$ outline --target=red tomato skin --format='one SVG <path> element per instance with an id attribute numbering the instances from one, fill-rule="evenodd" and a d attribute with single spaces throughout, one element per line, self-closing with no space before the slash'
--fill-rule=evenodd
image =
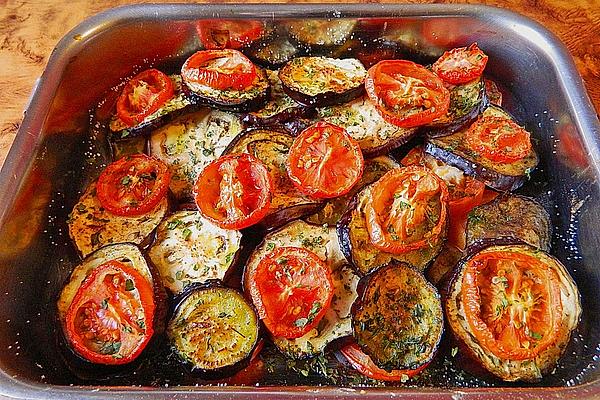
<path id="1" fill-rule="evenodd" d="M 326 122 L 319 122 L 304 130 L 294 141 L 290 149 L 287 164 L 287 172 L 292 182 L 300 191 L 309 196 L 318 199 L 323 199 L 339 197 L 349 192 L 352 188 L 361 178 L 364 168 L 364 159 L 359 145 L 343 128 Z M 351 179 L 344 182 L 344 186 L 336 188 L 328 188 L 324 186 L 311 184 L 301 176 L 301 170 L 298 166 L 303 156 L 310 153 L 310 149 L 318 145 L 323 137 L 323 132 L 327 132 L 338 135 L 339 141 L 344 141 L 342 145 L 344 147 L 350 149 L 346 163 L 352 163 L 345 171 L 352 171 L 354 176 Z"/>
<path id="2" fill-rule="evenodd" d="M 478 47 L 475 42 L 468 47 L 456 48 L 446 52 L 433 64 L 432 69 L 442 80 L 453 85 L 457 85 L 470 82 L 480 77 L 484 70 L 488 60 L 488 56 L 483 53 Z M 463 66 L 450 69 L 445 69 L 443 64 L 453 59 L 461 60 L 464 63 L 470 62 L 470 67 Z M 475 61 L 470 59 L 475 57 Z"/>
<path id="3" fill-rule="evenodd" d="M 273 185 L 268 170 L 262 162 L 249 154 L 244 153 L 223 156 L 207 165 L 200 174 L 194 187 L 194 196 L 196 204 L 203 216 L 224 229 L 241 229 L 251 226 L 263 219 L 269 211 L 271 202 L 271 194 L 273 190 Z M 246 188 L 254 189 L 259 193 L 251 193 L 244 198 L 235 197 L 232 201 L 241 207 L 248 209 L 249 213 L 242 212 L 242 216 L 238 218 L 229 218 L 216 210 L 221 194 L 221 183 L 224 175 L 220 171 L 221 167 L 229 163 L 235 163 L 240 166 L 242 170 L 236 170 L 236 179 Z M 250 198 L 251 204 L 243 203 Z M 257 178 L 261 182 L 254 182 Z"/>
<path id="4" fill-rule="evenodd" d="M 108 165 L 98 179 L 96 192 L 98 199 L 103 207 L 108 211 L 113 214 L 121 216 L 136 216 L 145 214 L 151 211 L 167 194 L 171 177 L 170 173 L 167 166 L 163 162 L 144 154 L 137 154 L 124 157 Z M 150 174 L 149 170 L 156 174 L 155 183 L 150 192 L 139 203 L 133 204 L 124 204 L 114 197 L 120 194 L 120 188 L 127 185 L 123 183 L 125 178 L 131 176 L 132 168 L 138 171 L 143 167 L 146 174 Z M 136 189 L 133 186 L 131 190 Z M 130 182 L 134 180 L 133 177 Z"/>
<path id="5" fill-rule="evenodd" d="M 127 126 L 131 127 L 140 123 L 149 115 L 155 112 L 168 100 L 174 96 L 174 86 L 172 81 L 167 75 L 160 71 L 155 69 L 148 69 L 131 78 L 124 87 L 117 101 L 117 115 Z M 141 87 L 143 91 L 141 95 L 150 96 L 145 107 L 135 103 L 135 89 Z M 131 107 L 141 107 L 141 110 L 132 110 Z"/>
<path id="6" fill-rule="evenodd" d="M 375 103 L 380 114 L 387 122 L 403 128 L 411 128 L 421 126 L 429 123 L 447 113 L 450 103 L 450 93 L 445 86 L 443 81 L 436 75 L 420 65 L 406 60 L 385 60 L 377 63 L 368 70 L 368 75 L 365 81 L 365 89 L 369 98 Z M 396 113 L 387 106 L 382 95 L 390 88 L 393 81 L 389 82 L 390 73 L 420 79 L 433 96 L 431 101 L 432 105 L 424 110 L 410 115 L 403 115 Z M 389 78 L 381 78 L 381 75 L 385 75 Z"/>
<path id="7" fill-rule="evenodd" d="M 514 122 L 502 117 L 487 116 L 478 118 L 469 128 L 466 134 L 465 143 L 469 148 L 484 157 L 494 162 L 505 164 L 518 161 L 526 157 L 531 151 L 532 146 L 529 132 Z M 494 138 L 488 137 L 495 134 Z"/>
<path id="8" fill-rule="evenodd" d="M 66 328 L 66 335 L 67 339 L 77 354 L 89 361 L 96 364 L 113 365 L 121 365 L 126 364 L 136 359 L 146 347 L 154 333 L 154 316 L 155 310 L 154 291 L 149 282 L 138 271 L 115 260 L 111 260 L 95 268 L 85 279 L 82 283 L 71 304 L 67 312 L 65 324 Z M 122 270 L 128 276 L 133 280 L 135 287 L 139 291 L 141 305 L 144 310 L 144 322 L 145 320 L 144 339 L 138 345 L 134 352 L 126 356 L 120 358 L 116 358 L 111 355 L 101 354 L 93 352 L 83 343 L 83 338 L 76 333 L 75 322 L 75 316 L 78 309 L 74 306 L 83 303 L 82 299 L 89 295 L 96 278 L 100 276 L 102 272 L 111 268 Z"/>

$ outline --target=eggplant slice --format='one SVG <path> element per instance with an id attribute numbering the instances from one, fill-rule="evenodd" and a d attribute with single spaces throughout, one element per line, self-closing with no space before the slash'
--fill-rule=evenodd
<path id="1" fill-rule="evenodd" d="M 294 140 L 293 136 L 273 129 L 259 128 L 246 131 L 238 136 L 225 151 L 224 154 L 247 153 L 252 155 L 263 162 L 269 171 L 273 186 L 270 210 L 265 218 L 256 225 L 260 229 L 271 230 L 295 219 L 315 213 L 322 207 L 323 202 L 314 200 L 300 192 L 293 184 L 287 174 L 286 164 L 288 152 Z"/>
<path id="2" fill-rule="evenodd" d="M 70 213 L 68 221 L 69 234 L 80 254 L 84 257 L 96 250 L 108 244 L 129 242 L 141 245 L 148 244 L 155 229 L 166 214 L 169 207 L 167 197 L 162 200 L 148 213 L 138 216 L 119 216 L 106 211 L 102 206 L 96 195 L 96 182 L 90 184 Z"/>
<path id="3" fill-rule="evenodd" d="M 177 117 L 197 109 L 197 105 L 193 104 L 183 92 L 183 85 L 181 76 L 177 75 L 171 75 L 168 77 L 172 80 L 174 89 L 174 96 L 168 100 L 156 111 L 145 118 L 140 124 L 130 127 L 123 122 L 117 115 L 113 116 L 109 123 L 109 129 L 111 133 L 111 138 L 115 140 L 123 139 L 148 134 L 154 130 L 168 123 Z"/>
<path id="4" fill-rule="evenodd" d="M 299 51 L 289 40 L 289 38 L 285 35 L 280 35 L 262 42 L 253 46 L 244 52 L 255 63 L 265 68 L 272 69 L 278 69 L 286 63 L 298 55 Z"/>
<path id="5" fill-rule="evenodd" d="M 576 285 L 564 266 L 555 258 L 547 253 L 527 245 L 509 245 L 497 246 L 493 245 L 463 259 L 459 265 L 450 283 L 445 304 L 446 320 L 459 346 L 459 353 L 464 365 L 476 365 L 481 366 L 490 373 L 505 381 L 524 381 L 531 382 L 538 381 L 542 376 L 551 372 L 568 344 L 571 334 L 577 326 L 581 312 L 580 296 Z M 461 294 L 465 277 L 465 271 L 470 259 L 479 255 L 497 251 L 518 253 L 533 257 L 541 261 L 558 281 L 560 288 L 560 299 L 562 306 L 562 320 L 558 322 L 560 327 L 554 342 L 533 358 L 526 358 L 521 360 L 500 358 L 483 347 L 481 342 L 471 333 L 469 324 L 465 316 L 465 305 L 462 300 Z M 508 307 L 515 311 L 515 315 L 519 315 L 518 307 L 522 307 L 518 301 L 509 301 L 495 310 L 501 310 Z M 491 277 L 479 276 L 476 281 L 491 279 L 491 286 L 502 284 L 506 288 L 504 281 L 497 276 Z M 531 332 L 532 340 L 542 338 L 539 333 Z"/>
<path id="6" fill-rule="evenodd" d="M 363 96 L 348 103 L 334 106 L 318 108 L 317 112 L 320 118 L 335 125 L 345 128 L 349 135 L 357 141 L 366 158 L 389 153 L 392 150 L 406 143 L 416 135 L 418 130 L 414 128 L 407 129 L 398 127 L 385 121 L 371 100 L 367 96 Z"/>
<path id="7" fill-rule="evenodd" d="M 364 167 L 363 174 L 360 179 L 348 193 L 340 197 L 328 200 L 323 208 L 317 213 L 304 219 L 308 222 L 320 225 L 326 224 L 330 226 L 335 226 L 345 212 L 353 196 L 365 186 L 370 184 L 376 181 L 389 171 L 400 166 L 394 159 L 388 156 L 381 156 L 364 160 Z"/>
<path id="8" fill-rule="evenodd" d="M 315 356 L 323 352 L 328 345 L 335 341 L 344 337 L 352 335 L 351 316 L 351 307 L 357 296 L 357 285 L 359 281 L 359 277 L 350 265 L 344 264 L 332 272 L 333 288 L 333 295 L 331 305 L 317 326 L 301 337 L 294 339 L 288 339 L 281 337 L 277 337 L 273 338 L 273 342 L 280 351 L 291 358 L 301 359 Z"/>
<path id="9" fill-rule="evenodd" d="M 443 312 L 440 296 L 434 286 L 427 282 L 423 275 L 405 264 L 393 262 L 365 279 L 364 291 L 352 307 L 352 323 L 354 336 L 358 344 L 377 366 L 387 371 L 411 369 L 416 369 L 430 362 L 434 356 L 441 340 L 443 329 Z"/>
<path id="10" fill-rule="evenodd" d="M 365 209 L 368 200 L 371 196 L 371 186 L 367 186 L 356 195 L 350 203 L 346 212 L 337 224 L 337 230 L 341 250 L 346 258 L 356 269 L 362 275 L 366 275 L 394 261 L 406 263 L 423 272 L 427 266 L 439 253 L 444 243 L 445 235 L 440 235 L 437 241 L 424 248 L 415 250 L 402 254 L 393 254 L 384 252 L 372 245 L 367 228 Z"/>
<path id="11" fill-rule="evenodd" d="M 243 122 L 249 126 L 262 126 L 279 124 L 307 116 L 311 110 L 307 107 L 296 102 L 283 91 L 282 84 L 279 78 L 277 71 L 266 70 L 267 75 L 271 86 L 270 100 L 260 109 L 246 114 L 243 118 Z"/>
<path id="12" fill-rule="evenodd" d="M 159 159 L 167 164 L 172 175 L 170 186 L 171 191 L 177 200 L 191 199 L 193 187 L 198 176 L 205 166 L 219 157 L 224 150 L 242 129 L 241 121 L 235 114 L 205 108 L 197 112 L 184 116 L 153 132 L 150 139 L 150 149 L 151 155 Z"/>
<path id="13" fill-rule="evenodd" d="M 463 256 L 463 252 L 455 246 L 445 243 L 440 253 L 433 262 L 427 269 L 425 275 L 427 279 L 431 282 L 439 289 L 443 287 L 447 282 L 457 264 Z"/>
<path id="14" fill-rule="evenodd" d="M 466 247 L 471 246 L 485 240 L 509 238 L 519 239 L 526 243 L 545 251 L 550 251 L 552 232 L 550 217 L 545 208 L 533 199 L 517 195 L 504 194 L 498 197 L 491 202 L 474 208 L 468 215 L 466 233 Z"/>
<path id="15" fill-rule="evenodd" d="M 307 54 L 320 55 L 329 55 L 351 38 L 352 34 L 357 23 L 357 19 L 345 19 L 337 18 L 335 19 L 312 19 L 294 20 L 290 21 L 285 24 L 291 41 L 295 46 Z"/>
<path id="16" fill-rule="evenodd" d="M 240 251 L 242 234 L 238 231 L 220 228 L 201 216 L 198 211 L 179 211 L 164 219 L 157 229 L 156 238 L 148 254 L 153 263 L 160 273 L 164 286 L 176 294 L 181 292 L 188 286 L 194 283 L 203 283 L 211 279 L 223 280 L 230 267 L 234 265 Z"/>
<path id="17" fill-rule="evenodd" d="M 207 105 L 211 107 L 225 111 L 240 112 L 247 112 L 253 110 L 257 110 L 264 106 L 269 97 L 270 87 L 266 72 L 262 69 L 256 67 L 256 78 L 250 86 L 242 90 L 228 89 L 223 90 L 217 89 L 194 82 L 184 82 L 182 90 L 189 99 L 191 103 L 199 105 Z"/>
<path id="18" fill-rule="evenodd" d="M 460 85 L 453 86 L 449 88 L 450 94 L 450 105 L 447 113 L 424 127 L 424 129 L 430 137 L 435 137 L 449 135 L 468 126 L 476 120 L 479 115 L 486 109 L 489 104 L 486 94 L 484 79 L 480 78 L 470 82 Z"/>
<path id="19" fill-rule="evenodd" d="M 190 367 L 192 371 L 211 374 L 232 374 L 246 365 L 250 358 L 258 342 L 259 336 L 259 327 L 257 315 L 251 306 L 240 293 L 233 289 L 222 287 L 213 283 L 213 285 L 191 287 L 178 302 L 173 315 L 168 324 L 167 333 L 177 353 Z"/>
<path id="20" fill-rule="evenodd" d="M 297 57 L 284 65 L 279 72 L 279 77 L 282 83 L 284 91 L 293 99 L 299 103 L 308 106 L 327 106 L 344 103 L 362 95 L 364 91 L 364 81 L 367 75 L 367 71 L 359 60 L 351 58 L 341 59 L 322 57 Z"/>
<path id="21" fill-rule="evenodd" d="M 500 191 L 510 191 L 515 190 L 521 186 L 538 163 L 538 157 L 533 148 L 526 157 L 518 161 L 507 163 L 496 163 L 478 155 L 465 145 L 465 136 L 467 128 L 447 136 L 428 138 L 425 147 L 425 152 L 442 161 L 458 168 L 470 175 L 484 182 L 487 186 Z M 491 105 L 480 115 L 500 117 L 510 120 L 515 120 L 508 113 L 499 107 Z"/>

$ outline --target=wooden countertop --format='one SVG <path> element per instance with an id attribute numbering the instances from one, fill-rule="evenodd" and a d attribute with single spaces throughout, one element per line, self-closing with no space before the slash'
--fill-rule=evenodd
<path id="1" fill-rule="evenodd" d="M 68 1 L 48 0 L 0 0 L 0 106 L 0 165 L 4 161 L 22 118 L 22 113 L 30 94 L 35 81 L 41 74 L 52 50 L 63 35 L 87 17 L 109 8 L 134 2 L 125 0 L 72 0 Z M 559 37 L 566 45 L 573 56 L 578 69 L 584 80 L 589 94 L 596 108 L 600 112 L 600 2 L 596 0 L 508 0 L 460 1 L 449 0 L 441 1 L 420 1 L 410 0 L 406 3 L 483 3 L 513 10 L 540 22 Z M 375 2 L 388 2 L 386 1 L 368 0 Z M 175 0 L 167 2 L 184 2 Z M 155 0 L 152 2 L 166 2 Z"/>

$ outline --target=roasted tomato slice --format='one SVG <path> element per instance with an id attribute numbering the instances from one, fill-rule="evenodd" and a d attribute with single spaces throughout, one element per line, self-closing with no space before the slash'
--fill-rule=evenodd
<path id="1" fill-rule="evenodd" d="M 531 143 L 529 133 L 515 122 L 503 117 L 487 116 L 478 119 L 467 131 L 465 142 L 468 147 L 482 156 L 494 162 L 503 163 L 509 163 L 517 161 L 527 156 L 531 150 Z"/>
<path id="2" fill-rule="evenodd" d="M 155 112 L 168 100 L 174 96 L 174 88 L 172 80 L 165 74 L 158 70 L 154 69 L 149 69 L 140 73 L 128 81 L 120 95 L 117 101 L 117 115 L 123 123 L 131 127 L 140 123 L 149 115 Z"/>
<path id="3" fill-rule="evenodd" d="M 318 122 L 303 131 L 294 141 L 290 149 L 287 164 L 288 175 L 296 187 L 305 194 L 315 198 L 331 198 L 340 196 L 348 192 L 362 176 L 364 165 L 363 155 L 357 142 L 342 128 L 326 122 Z"/>
<path id="4" fill-rule="evenodd" d="M 426 247 L 438 239 L 445 230 L 447 215 L 448 190 L 444 181 L 426 167 L 412 166 L 391 170 L 372 186 L 372 197 L 366 205 L 367 228 L 372 244 L 381 250 L 395 254 L 401 254 Z"/>
<path id="5" fill-rule="evenodd" d="M 276 337 L 282 337 L 291 339 L 301 337 L 318 324 L 330 305 L 333 293 L 333 286 L 330 269 L 319 257 L 312 252 L 303 248 L 291 247 L 282 247 L 275 250 L 262 259 L 249 280 L 249 289 L 252 300 L 258 311 L 260 317 L 269 331 Z"/>
<path id="6" fill-rule="evenodd" d="M 153 334 L 153 322 L 155 306 L 152 285 L 135 269 L 113 259 L 94 269 L 85 279 L 79 288 L 67 312 L 65 322 L 67 339 L 75 351 L 81 356 L 92 363 L 117 365 L 128 363 L 138 357 L 148 343 Z"/>
<path id="7" fill-rule="evenodd" d="M 342 348 L 340 352 L 352 367 L 363 375 L 369 378 L 378 380 L 394 382 L 395 381 L 402 381 L 415 376 L 425 369 L 430 364 L 427 363 L 413 370 L 393 370 L 389 372 L 376 366 L 370 357 L 362 351 L 356 343 L 352 343 Z"/>
<path id="8" fill-rule="evenodd" d="M 426 124 L 447 113 L 450 102 L 450 94 L 439 77 L 422 66 L 406 60 L 386 60 L 378 63 L 369 69 L 368 76 L 365 81 L 365 88 L 369 97 L 377 106 L 379 111 L 384 119 L 391 123 L 404 128 L 414 127 Z"/>
<path id="9" fill-rule="evenodd" d="M 201 20 L 196 23 L 196 28 L 199 39 L 204 48 L 211 50 L 214 49 L 223 49 L 227 48 L 234 49 L 239 49 L 253 42 L 263 36 L 265 30 L 262 22 L 254 20 L 232 20 L 211 19 L 207 20 Z"/>
<path id="10" fill-rule="evenodd" d="M 221 227 L 225 229 L 241 229 L 252 225 L 260 221 L 268 212 L 271 200 L 272 185 L 267 168 L 261 161 L 248 154 L 235 154 L 222 157 L 212 162 L 202 171 L 197 180 L 194 189 L 195 201 L 202 215 Z"/>
<path id="11" fill-rule="evenodd" d="M 476 42 L 467 47 L 456 48 L 446 52 L 433 64 L 432 69 L 441 79 L 448 83 L 456 85 L 469 82 L 479 77 L 483 72 L 488 60 L 488 56 L 483 51 L 479 49 Z"/>
<path id="12" fill-rule="evenodd" d="M 508 250 L 502 250 L 482 252 L 474 256 L 468 261 L 463 278 L 461 295 L 465 310 L 466 318 L 473 334 L 481 344 L 499 358 L 503 359 L 520 360 L 533 358 L 553 343 L 561 328 L 562 312 L 560 279 L 555 271 L 539 259 L 526 253 Z"/>
<path id="13" fill-rule="evenodd" d="M 137 154 L 124 157 L 108 165 L 99 177 L 97 185 L 97 196 L 102 206 L 108 211 L 116 215 L 127 216 L 141 215 L 150 211 L 166 196 L 171 176 L 167 166 L 162 162 L 144 154 Z"/>
<path id="14" fill-rule="evenodd" d="M 181 75 L 185 82 L 192 85 L 197 84 L 205 85 L 218 90 L 232 89 L 237 90 L 243 90 L 252 84 L 256 77 L 256 69 L 253 63 L 243 54 L 237 50 L 227 49 L 221 50 L 207 50 L 199 51 L 195 53 L 187 59 L 182 67 Z"/>
<path id="15" fill-rule="evenodd" d="M 430 169 L 437 175 L 444 180 L 447 186 L 449 194 L 448 209 L 448 241 L 452 244 L 460 248 L 464 248 L 464 233 L 468 213 L 475 207 L 482 204 L 485 187 L 484 183 L 464 174 L 463 172 L 428 155 L 423 151 L 422 147 L 415 147 L 402 159 L 401 163 L 406 166 L 413 165 L 417 165 L 424 166 Z"/>

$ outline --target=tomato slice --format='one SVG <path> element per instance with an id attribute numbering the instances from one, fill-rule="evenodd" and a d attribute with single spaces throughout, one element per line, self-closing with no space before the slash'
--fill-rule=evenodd
<path id="1" fill-rule="evenodd" d="M 433 64 L 432 69 L 441 79 L 448 83 L 456 85 L 469 82 L 481 76 L 484 70 L 488 60 L 488 56 L 479 48 L 475 42 L 468 47 L 456 48 L 446 52 Z"/>
<path id="2" fill-rule="evenodd" d="M 261 21 L 251 20 L 232 20 L 210 19 L 208 20 L 201 20 L 196 23 L 196 30 L 200 41 L 204 48 L 209 49 L 239 49 L 253 42 L 263 36 L 265 30 L 264 25 Z"/>
<path id="3" fill-rule="evenodd" d="M 171 176 L 165 163 L 144 154 L 137 154 L 124 157 L 108 165 L 99 178 L 97 184 L 97 196 L 102 206 L 108 211 L 116 215 L 125 216 L 133 216 L 145 214 L 150 211 L 166 196 Z"/>
<path id="4" fill-rule="evenodd" d="M 250 278 L 249 290 L 251 297 L 260 317 L 269 331 L 276 337 L 293 338 L 301 337 L 317 325 L 326 312 L 330 305 L 333 293 L 333 286 L 330 268 L 314 253 L 303 248 L 291 247 L 282 247 L 275 250 L 262 259 Z"/>
<path id="5" fill-rule="evenodd" d="M 406 60 L 384 60 L 370 68 L 365 83 L 365 88 L 369 97 L 377 106 L 380 113 L 385 120 L 391 123 L 404 128 L 414 127 L 426 124 L 447 113 L 450 102 L 450 94 L 439 77 L 422 66 Z"/>
<path id="6" fill-rule="evenodd" d="M 418 166 L 410 166 L 391 170 L 372 186 L 371 197 L 367 203 L 365 209 L 368 231 L 372 244 L 381 250 L 395 254 L 401 254 L 426 247 L 438 239 L 445 229 L 447 216 L 448 190 L 444 181 L 427 168 Z"/>
<path id="7" fill-rule="evenodd" d="M 221 50 L 205 50 L 196 52 L 186 60 L 182 67 L 181 75 L 184 81 L 189 84 L 201 84 L 219 90 L 231 89 L 238 90 L 243 90 L 252 84 L 256 77 L 256 69 L 253 63 L 243 54 L 237 50 L 227 49 Z"/>
<path id="8" fill-rule="evenodd" d="M 155 112 L 168 100 L 174 96 L 174 86 L 172 81 L 167 75 L 160 71 L 155 69 L 149 69 L 140 73 L 128 81 L 124 87 L 117 101 L 117 115 L 123 123 L 131 127 L 140 123 L 149 115 Z"/>
<path id="9" fill-rule="evenodd" d="M 261 161 L 248 154 L 234 154 L 219 158 L 206 166 L 197 179 L 194 190 L 195 201 L 202 215 L 224 229 L 241 229 L 252 225 L 260 221 L 268 212 L 271 200 L 272 185 L 267 168 Z"/>
<path id="10" fill-rule="evenodd" d="M 394 370 L 389 372 L 378 367 L 367 354 L 364 353 L 356 343 L 352 343 L 342 348 L 340 351 L 352 367 L 366 377 L 373 379 L 394 382 L 403 381 L 406 379 L 416 376 L 428 366 L 429 362 L 412 370 Z"/>
<path id="11" fill-rule="evenodd" d="M 325 122 L 318 122 L 303 131 L 294 141 L 290 149 L 287 164 L 288 175 L 296 187 L 305 194 L 315 198 L 331 198 L 340 196 L 348 192 L 361 178 L 364 167 L 364 159 L 358 143 L 341 127 Z"/>
<path id="12" fill-rule="evenodd" d="M 560 287 L 560 279 L 555 271 L 540 260 L 528 254 L 509 250 L 481 252 L 468 260 L 463 278 L 461 295 L 465 310 L 465 315 L 472 332 L 485 348 L 501 359 L 521 360 L 533 358 L 553 343 L 561 328 L 562 310 Z"/>
<path id="13" fill-rule="evenodd" d="M 111 260 L 97 267 L 85 278 L 78 290 L 67 312 L 65 322 L 67 339 L 77 353 L 92 363 L 114 365 L 125 364 L 135 359 L 143 351 L 153 334 L 153 321 L 155 307 L 153 289 L 149 281 L 134 269 L 116 260 Z"/>
<path id="14" fill-rule="evenodd" d="M 479 118 L 468 130 L 465 139 L 466 145 L 472 150 L 478 153 L 484 157 L 494 162 L 503 163 L 509 163 L 517 161 L 527 156 L 531 150 L 531 143 L 529 133 L 515 122 L 503 117 L 489 116 Z"/>

